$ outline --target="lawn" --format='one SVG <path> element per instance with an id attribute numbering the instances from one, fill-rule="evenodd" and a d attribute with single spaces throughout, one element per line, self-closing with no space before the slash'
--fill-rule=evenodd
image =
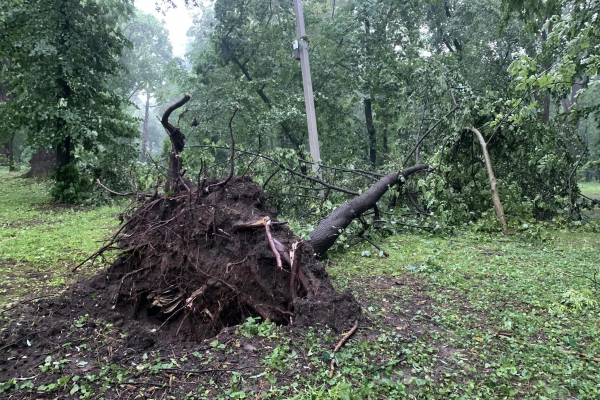
<path id="1" fill-rule="evenodd" d="M 0 363 L 0 394 L 17 398 L 104 398 L 175 399 L 474 399 L 600 399 L 600 311 L 594 273 L 600 269 L 600 234 L 576 230 L 550 230 L 543 241 L 519 235 L 503 236 L 460 232 L 448 237 L 406 233 L 390 237 L 379 243 L 391 256 L 384 258 L 366 244 L 330 256 L 325 265 L 337 290 L 350 290 L 362 305 L 364 318 L 356 334 L 334 356 L 332 350 L 342 336 L 325 328 L 299 330 L 253 319 L 204 343 L 173 344 L 168 351 L 127 349 L 117 356 L 115 348 L 129 335 L 103 320 L 90 322 L 86 316 L 73 316 L 73 325 L 65 328 L 64 342 L 50 344 L 39 365 L 32 365 L 30 376 L 10 376 L 10 366 L 22 358 L 14 345 L 5 364 Z M 0 178 L 0 251 L 2 299 L 4 304 L 39 292 L 59 290 L 80 277 L 69 274 L 71 268 L 96 249 L 117 224 L 115 216 L 121 209 L 114 205 L 97 208 L 69 208 L 49 204 L 46 183 L 20 179 L 16 175 L 2 174 Z M 87 329 L 89 339 L 73 342 L 74 333 Z M 330 379 L 330 359 L 335 357 L 337 365 Z M 5 346 L 11 348 L 0 341 L 0 360 Z M 17 322 L 4 318 L 5 326 Z"/>
<path id="2" fill-rule="evenodd" d="M 600 183 L 596 182 L 582 182 L 584 183 L 580 183 L 580 187 L 581 191 L 585 196 L 598 200 L 600 200 Z"/>
<path id="3" fill-rule="evenodd" d="M 48 194 L 49 182 L 20 178 L 21 173 L 0 172 L 0 308 L 7 303 L 18 301 L 23 295 L 38 292 L 56 292 L 78 279 L 80 274 L 72 274 L 71 269 L 99 247 L 101 243 L 118 223 L 116 217 L 122 208 L 115 206 L 105 206 L 96 208 L 56 205 L 51 204 Z M 88 274 L 93 271 L 88 268 L 81 273 Z"/>

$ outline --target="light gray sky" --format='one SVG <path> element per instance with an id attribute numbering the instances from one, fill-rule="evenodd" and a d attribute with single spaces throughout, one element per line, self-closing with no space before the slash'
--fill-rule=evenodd
<path id="1" fill-rule="evenodd" d="M 192 25 L 192 19 L 191 15 L 185 6 L 184 0 L 172 0 L 178 8 L 170 8 L 165 15 L 156 11 L 155 6 L 155 0 L 135 0 L 135 6 L 139 9 L 145 12 L 153 15 L 160 21 L 164 21 L 166 29 L 168 30 L 171 43 L 173 47 L 173 52 L 175 56 L 184 58 L 187 43 L 188 39 L 186 35 L 188 30 Z"/>

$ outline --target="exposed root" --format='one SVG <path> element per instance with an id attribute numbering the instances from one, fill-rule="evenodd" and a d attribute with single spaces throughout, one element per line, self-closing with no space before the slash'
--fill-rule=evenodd
<path id="1" fill-rule="evenodd" d="M 108 243 L 86 260 L 94 260 L 110 250 L 117 250 L 121 253 L 102 281 L 109 284 L 111 307 L 134 318 L 147 317 L 157 322 L 163 334 L 188 340 L 200 340 L 218 333 L 223 327 L 240 324 L 248 317 L 257 316 L 282 324 L 294 323 L 327 325 L 342 330 L 348 320 L 354 320 L 360 312 L 360 307 L 350 295 L 336 293 L 328 280 L 324 267 L 314 259 L 312 246 L 300 241 L 283 222 L 277 221 L 275 211 L 267 205 L 262 189 L 249 178 L 233 177 L 223 190 L 214 190 L 209 193 L 202 189 L 220 181 L 211 179 L 200 185 L 185 181 L 191 192 L 170 196 L 155 196 L 137 208 L 124 214 L 125 222 Z"/>

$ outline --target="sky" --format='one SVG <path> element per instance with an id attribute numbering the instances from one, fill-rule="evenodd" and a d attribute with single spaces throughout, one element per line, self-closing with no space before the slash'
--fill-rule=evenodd
<path id="1" fill-rule="evenodd" d="M 175 56 L 183 58 L 185 54 L 186 46 L 188 38 L 186 37 L 187 32 L 192 25 L 192 18 L 185 6 L 184 0 L 173 0 L 178 8 L 170 8 L 164 15 L 156 11 L 155 6 L 155 0 L 135 0 L 135 6 L 139 9 L 145 12 L 153 15 L 160 21 L 164 20 L 165 26 L 169 33 L 169 37 L 173 48 L 173 52 Z"/>

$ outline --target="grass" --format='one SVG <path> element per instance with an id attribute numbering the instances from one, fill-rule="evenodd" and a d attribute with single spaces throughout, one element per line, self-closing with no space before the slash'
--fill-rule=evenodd
<path id="1" fill-rule="evenodd" d="M 363 258 L 361 249 L 353 250 L 334 259 L 329 270 L 340 288 L 355 287 L 359 281 L 371 304 L 365 311 L 374 320 L 390 320 L 389 311 L 402 313 L 403 302 L 393 300 L 405 297 L 407 302 L 416 297 L 411 288 L 400 298 L 388 293 L 399 293 L 393 286 L 378 290 L 371 282 L 383 279 L 403 280 L 408 276 L 419 276 L 425 282 L 424 291 L 429 305 L 425 321 L 430 330 L 417 336 L 413 344 L 423 359 L 412 366 L 408 383 L 416 386 L 417 398 L 451 398 L 460 394 L 469 398 L 600 398 L 600 363 L 575 353 L 580 352 L 598 358 L 600 354 L 600 310 L 598 306 L 598 286 L 590 281 L 599 265 L 600 234 L 555 232 L 552 240 L 543 243 L 463 234 L 452 239 L 403 235 L 389 238 L 384 245 L 391 256 L 387 258 Z"/>
<path id="2" fill-rule="evenodd" d="M 76 378 L 52 371 L 50 361 L 45 374 L 54 373 L 57 382 L 51 390 L 59 397 L 78 387 L 80 395 L 115 388 L 140 398 L 159 398 L 158 392 L 181 399 L 293 399 L 297 400 L 340 399 L 600 399 L 600 362 L 592 358 L 600 358 L 600 308 L 598 304 L 598 286 L 592 280 L 600 265 L 600 234 L 580 231 L 556 230 L 545 233 L 543 242 L 518 235 L 507 237 L 461 232 L 450 237 L 404 234 L 391 237 L 380 243 L 391 256 L 383 259 L 368 245 L 331 255 L 326 267 L 336 288 L 351 291 L 362 305 L 365 319 L 356 335 L 334 355 L 331 351 L 341 336 L 327 329 L 313 329 L 299 333 L 264 322 L 250 320 L 222 341 L 217 337 L 201 349 L 192 344 L 172 347 L 165 355 L 155 351 L 137 355 L 128 353 L 126 360 L 136 357 L 136 363 L 103 361 L 92 354 L 93 368 L 74 385 L 63 383 Z M 0 303 L 22 296 L 28 291 L 60 288 L 78 278 L 69 274 L 70 267 L 98 248 L 98 242 L 113 230 L 120 207 L 67 208 L 49 204 L 46 183 L 20 179 L 16 175 L 0 174 L 0 286 Z M 248 339 L 255 349 L 253 370 L 233 369 L 223 361 L 242 353 Z M 51 359 L 69 364 L 73 352 L 80 360 L 84 355 L 59 342 Z M 48 385 L 17 381 L 0 386 L 0 393 L 19 384 L 23 392 L 49 392 Z M 227 369 L 227 374 L 174 375 L 173 370 Z M 333 378 L 329 378 L 331 356 L 338 360 Z M 101 336 L 107 338 L 111 329 L 108 324 Z M 592 194 L 596 187 L 583 187 L 584 192 Z M 120 341 L 125 333 L 116 330 L 114 334 Z M 75 321 L 71 331 L 86 323 Z"/>
<path id="3" fill-rule="evenodd" d="M 21 173 L 5 173 L 0 173 L 0 308 L 7 303 L 16 301 L 25 294 L 45 290 L 58 291 L 67 284 L 75 281 L 80 275 L 70 273 L 71 269 L 99 247 L 101 243 L 117 224 L 116 215 L 121 209 L 117 206 L 105 206 L 97 208 L 74 207 L 51 204 L 48 194 L 49 183 L 30 179 L 20 179 Z M 81 273 L 89 273 L 89 268 Z"/>
<path id="4" fill-rule="evenodd" d="M 600 200 L 600 183 L 598 182 L 583 182 L 579 184 L 580 186 L 581 191 L 585 196 L 598 200 Z"/>

